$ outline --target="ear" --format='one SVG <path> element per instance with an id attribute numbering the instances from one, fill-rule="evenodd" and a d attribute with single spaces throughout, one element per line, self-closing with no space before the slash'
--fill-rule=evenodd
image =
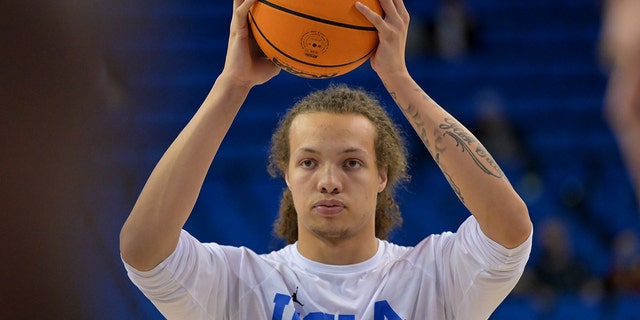
<path id="1" fill-rule="evenodd" d="M 288 173 L 284 173 L 284 178 L 288 189 L 290 186 L 290 185 L 288 177 Z"/>
<path id="2" fill-rule="evenodd" d="M 388 179 L 387 178 L 388 167 L 386 166 L 383 167 L 383 168 L 379 170 L 379 176 L 378 193 L 382 192 L 385 188 L 387 184 Z"/>

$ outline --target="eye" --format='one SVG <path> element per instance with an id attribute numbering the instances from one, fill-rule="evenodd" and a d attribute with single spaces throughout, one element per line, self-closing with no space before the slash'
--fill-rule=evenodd
<path id="1" fill-rule="evenodd" d="M 344 166 L 350 169 L 354 169 L 359 168 L 362 166 L 362 162 L 356 159 L 350 159 L 346 161 L 345 160 Z"/>
<path id="2" fill-rule="evenodd" d="M 315 167 L 316 162 L 310 159 L 305 159 L 299 162 L 299 166 L 303 168 L 307 168 L 307 169 Z"/>

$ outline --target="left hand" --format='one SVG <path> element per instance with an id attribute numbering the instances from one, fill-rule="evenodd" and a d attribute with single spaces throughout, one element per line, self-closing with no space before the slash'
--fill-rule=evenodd
<path id="1" fill-rule="evenodd" d="M 384 18 L 360 2 L 356 1 L 356 7 L 373 25 L 378 30 L 379 43 L 377 49 L 370 59 L 371 66 L 382 79 L 398 74 L 408 73 L 405 61 L 405 54 L 409 23 L 410 17 L 402 0 L 379 0 L 384 13 Z"/>

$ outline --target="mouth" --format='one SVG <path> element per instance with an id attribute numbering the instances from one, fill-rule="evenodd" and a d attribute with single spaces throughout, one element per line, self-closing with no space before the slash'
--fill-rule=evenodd
<path id="1" fill-rule="evenodd" d="M 313 209 L 320 214 L 330 216 L 337 215 L 345 209 L 345 205 L 341 201 L 337 200 L 322 200 L 317 202 L 313 204 Z"/>

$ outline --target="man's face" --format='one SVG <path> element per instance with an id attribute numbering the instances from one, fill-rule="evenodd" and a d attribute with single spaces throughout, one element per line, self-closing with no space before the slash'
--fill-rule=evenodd
<path id="1" fill-rule="evenodd" d="M 299 239 L 318 238 L 329 240 L 357 237 L 364 239 L 375 236 L 375 213 L 377 194 L 385 188 L 387 180 L 386 172 L 379 172 L 376 163 L 374 140 L 376 132 L 374 125 L 364 116 L 355 114 L 310 113 L 297 116 L 291 124 L 289 136 L 290 159 L 285 179 L 292 194 L 295 208 L 298 214 L 298 225 Z"/>

